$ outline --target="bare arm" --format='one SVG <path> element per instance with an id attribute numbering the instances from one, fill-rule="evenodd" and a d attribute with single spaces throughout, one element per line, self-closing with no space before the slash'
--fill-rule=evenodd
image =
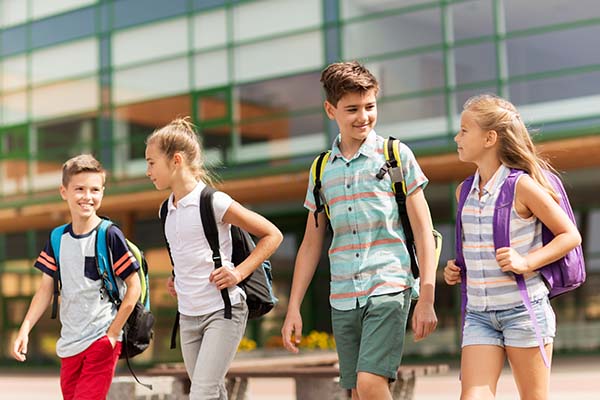
<path id="1" fill-rule="evenodd" d="M 295 264 L 292 285 L 286 317 L 282 329 L 283 345 L 291 352 L 297 353 L 302 333 L 302 320 L 300 312 L 300 307 L 309 285 L 313 277 L 320 259 L 326 230 L 327 220 L 324 213 L 318 214 L 318 227 L 316 227 L 315 222 L 311 213 L 309 213 L 307 220 L 304 237 L 297 254 Z M 294 337 L 294 342 L 292 342 L 292 334 Z"/>
<path id="2" fill-rule="evenodd" d="M 122 329 L 134 308 L 136 303 L 140 296 L 141 288 L 137 271 L 133 271 L 125 280 L 127 289 L 115 318 L 107 330 L 107 335 L 113 346 L 114 347 Z"/>
<path id="3" fill-rule="evenodd" d="M 246 259 L 232 270 L 228 268 L 220 268 L 212 272 L 209 278 L 211 282 L 215 282 L 219 290 L 229 287 L 234 286 L 249 276 L 261 263 L 272 255 L 279 246 L 283 238 L 282 234 L 277 227 L 268 220 L 259 214 L 247 209 L 238 203 L 234 201 L 227 210 L 222 218 L 224 222 L 237 226 L 247 231 L 259 239 L 256 245 L 256 247 Z"/>
<path id="4" fill-rule="evenodd" d="M 53 292 L 53 277 L 43 272 L 39 287 L 32 300 L 27 313 L 22 323 L 17 337 L 14 342 L 12 354 L 15 359 L 22 362 L 26 360 L 26 356 L 28 344 L 28 337 L 29 333 L 48 307 L 52 298 Z"/>
<path id="5" fill-rule="evenodd" d="M 516 191 L 515 206 L 517 213 L 523 217 L 536 216 L 555 236 L 553 240 L 541 248 L 522 257 L 510 248 L 497 249 L 497 259 L 503 271 L 510 271 L 521 274 L 534 271 L 564 256 L 571 250 L 581 243 L 581 237 L 576 227 L 561 208 L 546 191 L 541 188 L 529 175 L 523 175 L 518 181 Z"/>
<path id="6" fill-rule="evenodd" d="M 420 295 L 413 316 L 412 325 L 415 336 L 415 340 L 420 340 L 428 336 L 435 328 L 437 324 L 437 319 L 434 309 L 436 271 L 437 265 L 435 265 L 435 245 L 432 230 L 432 223 L 428 206 L 423 191 L 419 188 L 407 197 L 407 210 L 414 237 L 420 276 Z"/>

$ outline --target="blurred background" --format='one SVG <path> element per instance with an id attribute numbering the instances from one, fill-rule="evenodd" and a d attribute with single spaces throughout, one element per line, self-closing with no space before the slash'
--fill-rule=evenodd
<path id="1" fill-rule="evenodd" d="M 445 235 L 441 266 L 453 256 L 454 192 L 457 185 L 473 168 L 458 161 L 453 136 L 458 129 L 461 106 L 469 96 L 488 91 L 508 98 L 519 108 L 540 149 L 562 173 L 583 235 L 589 281 L 581 288 L 553 301 L 558 320 L 557 353 L 598 352 L 600 348 L 600 201 L 598 196 L 600 160 L 600 2 L 593 0 L 247 0 L 0 0 L 0 362 L 14 367 L 9 350 L 41 275 L 32 267 L 52 228 L 68 220 L 68 209 L 58 194 L 62 163 L 74 154 L 93 153 L 110 172 L 101 213 L 118 222 L 128 237 L 145 251 L 150 266 L 152 310 L 158 318 L 154 346 L 133 361 L 139 365 L 180 360 L 180 352 L 167 350 L 176 304 L 164 288 L 171 269 L 157 218 L 159 204 L 169 193 L 156 191 L 145 175 L 144 138 L 177 116 L 191 116 L 204 142 L 206 161 L 223 180 L 219 186 L 238 201 L 268 217 L 286 234 L 283 244 L 272 258 L 275 290 L 281 304 L 265 317 L 249 324 L 243 348 L 280 349 L 279 333 L 286 309 L 295 255 L 303 234 L 308 212 L 302 207 L 311 160 L 330 145 L 338 131 L 323 113 L 320 71 L 332 61 L 359 59 L 380 81 L 378 134 L 403 139 L 413 150 L 431 182 L 426 191 L 436 227 Z M 439 268 L 436 309 L 440 322 L 437 331 L 424 342 L 405 344 L 409 357 L 458 357 L 459 291 L 444 284 Z M 317 331 L 305 345 L 331 348 L 328 296 L 329 276 L 326 252 L 303 304 L 305 332 Z M 27 365 L 58 364 L 54 351 L 60 325 L 47 314 L 32 331 Z"/>

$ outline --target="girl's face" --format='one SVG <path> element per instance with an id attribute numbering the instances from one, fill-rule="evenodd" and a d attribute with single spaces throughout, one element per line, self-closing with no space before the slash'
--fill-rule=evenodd
<path id="1" fill-rule="evenodd" d="M 157 189 L 160 190 L 166 189 L 171 187 L 174 168 L 171 161 L 167 159 L 167 156 L 161 150 L 158 145 L 154 143 L 149 143 L 146 148 L 145 155 L 147 166 L 146 174 L 151 180 Z"/>
<path id="2" fill-rule="evenodd" d="M 465 110 L 462 114 L 460 131 L 455 135 L 454 140 L 457 144 L 458 155 L 460 160 L 464 162 L 475 162 L 480 159 L 485 149 L 486 137 L 486 132 L 479 127 L 472 112 Z"/>

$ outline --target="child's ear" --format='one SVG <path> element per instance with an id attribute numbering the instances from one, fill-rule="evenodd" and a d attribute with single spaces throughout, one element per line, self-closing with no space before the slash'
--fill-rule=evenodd
<path id="1" fill-rule="evenodd" d="M 177 152 L 173 155 L 172 159 L 173 163 L 177 166 L 182 164 L 183 160 L 181 153 Z"/>
<path id="2" fill-rule="evenodd" d="M 62 184 L 59 188 L 59 190 L 61 197 L 63 200 L 67 200 L 66 196 L 67 194 L 67 190 Z"/>
<path id="3" fill-rule="evenodd" d="M 497 143 L 498 139 L 498 135 L 496 131 L 495 130 L 491 130 L 486 133 L 486 138 L 485 143 L 488 147 L 492 147 L 493 146 Z"/>
<path id="4" fill-rule="evenodd" d="M 324 103 L 324 108 L 329 119 L 334 120 L 335 118 L 335 107 L 330 103 L 326 100 Z"/>

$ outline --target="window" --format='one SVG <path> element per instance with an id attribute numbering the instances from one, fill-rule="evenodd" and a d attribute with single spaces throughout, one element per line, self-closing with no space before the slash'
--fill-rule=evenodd
<path id="1" fill-rule="evenodd" d="M 361 58 L 396 52 L 433 45 L 441 44 L 442 40 L 440 13 L 438 8 L 376 18 L 351 23 L 344 26 L 342 38 L 343 48 L 343 58 L 348 59 Z"/>
<path id="2" fill-rule="evenodd" d="M 191 100 L 189 95 L 178 96 L 145 101 L 118 107 L 114 110 L 113 137 L 114 165 L 113 165 L 115 177 L 138 176 L 144 175 L 146 169 L 145 160 L 145 140 L 154 130 L 167 124 L 177 116 L 184 116 L 191 115 Z"/>
<path id="3" fill-rule="evenodd" d="M 323 42 L 320 30 L 308 33 L 241 46 L 235 49 L 235 68 L 234 77 L 237 82 L 243 82 L 271 76 L 279 76 L 318 68 L 323 65 Z M 287 55 L 282 58 L 282 54 Z"/>
<path id="4" fill-rule="evenodd" d="M 189 74 L 189 64 L 187 58 L 184 57 L 175 59 L 137 67 L 115 71 L 113 77 L 113 102 L 117 104 L 136 102 L 148 99 L 163 97 L 188 92 L 190 91 Z"/>
<path id="5" fill-rule="evenodd" d="M 293 0 L 267 0 L 258 2 L 250 2 L 238 6 L 233 9 L 234 40 L 239 41 L 248 40 L 301 29 L 320 26 L 322 19 L 321 2 L 317 0 L 305 0 L 301 1 Z M 265 23 L 265 17 L 268 18 L 268 23 Z"/>
<path id="6" fill-rule="evenodd" d="M 152 24 L 117 32 L 113 34 L 112 43 L 112 62 L 115 67 L 136 63 L 150 59 L 159 59 L 182 54 L 186 52 L 188 48 L 188 25 L 186 17 Z"/>
<path id="7" fill-rule="evenodd" d="M 32 117 L 37 120 L 73 114 L 95 111 L 99 105 L 99 86 L 97 77 L 62 82 L 44 86 L 37 87 L 32 90 Z"/>
<path id="8" fill-rule="evenodd" d="M 33 52 L 31 56 L 31 64 L 32 72 L 31 76 L 32 84 L 36 85 L 42 82 L 56 80 L 61 78 L 92 74 L 98 70 L 98 43 L 96 39 L 88 39 L 46 48 Z"/>

